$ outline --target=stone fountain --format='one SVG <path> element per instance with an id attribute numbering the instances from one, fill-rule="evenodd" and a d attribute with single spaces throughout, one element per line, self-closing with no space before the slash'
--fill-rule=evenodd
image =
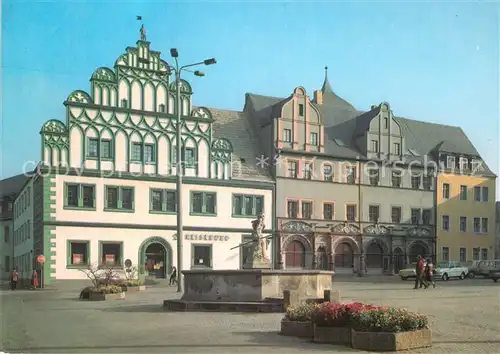
<path id="1" fill-rule="evenodd" d="M 285 306 L 283 298 L 284 294 L 288 294 L 287 305 L 315 299 L 323 299 L 325 293 L 329 293 L 332 288 L 332 277 L 335 272 L 316 270 L 280 270 L 272 269 L 271 261 L 269 255 L 269 242 L 270 236 L 263 236 L 261 232 L 265 229 L 263 213 L 251 223 L 253 229 L 250 255 L 245 262 L 244 269 L 234 270 L 195 269 L 183 271 L 184 279 L 184 293 L 180 300 L 164 300 L 164 308 L 173 311 L 209 311 L 276 312 L 283 312 Z"/>

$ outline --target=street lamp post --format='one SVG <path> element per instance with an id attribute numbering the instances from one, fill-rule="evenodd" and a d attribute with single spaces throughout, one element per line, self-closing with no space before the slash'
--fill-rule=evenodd
<path id="1" fill-rule="evenodd" d="M 178 57 L 178 52 L 176 48 L 171 48 L 170 53 L 174 60 L 175 66 L 170 66 L 170 69 L 175 72 L 176 92 L 176 149 L 176 181 L 177 223 L 177 292 L 183 292 L 182 270 L 183 250 L 183 221 L 182 214 L 183 210 L 182 205 L 182 176 L 183 172 L 182 157 L 182 150 L 183 146 L 181 133 L 182 127 L 181 118 L 182 112 L 180 92 L 181 82 L 181 72 L 187 68 L 200 65 L 209 65 L 216 64 L 216 60 L 213 58 L 204 60 L 204 61 L 182 66 L 179 66 Z M 197 71 L 192 72 L 197 76 L 204 76 L 203 72 Z"/>

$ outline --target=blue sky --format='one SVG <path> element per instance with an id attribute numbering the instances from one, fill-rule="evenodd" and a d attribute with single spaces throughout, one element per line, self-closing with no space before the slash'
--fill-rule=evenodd
<path id="1" fill-rule="evenodd" d="M 118 56 L 138 39 L 139 24 L 135 15 L 142 15 L 153 49 L 163 52 L 168 61 L 168 48 L 177 47 L 182 61 L 186 63 L 215 56 L 219 64 L 206 68 L 204 78 L 188 78 L 195 92 L 194 104 L 212 107 L 242 110 L 246 92 L 285 97 L 297 86 L 303 85 L 310 94 L 322 84 L 325 64 L 329 66 L 329 76 L 334 91 L 362 110 L 382 101 L 388 101 L 396 115 L 438 123 L 461 126 L 494 171 L 499 172 L 499 89 L 499 17 L 498 4 L 470 2 L 270 2 L 221 2 L 121 1 L 106 2 L 58 1 L 48 2 L 3 0 L 2 5 L 2 177 L 20 173 L 24 161 L 40 159 L 39 129 L 45 120 L 53 118 L 65 120 L 63 101 L 75 89 L 88 90 L 90 74 L 99 66 L 111 67 Z"/>

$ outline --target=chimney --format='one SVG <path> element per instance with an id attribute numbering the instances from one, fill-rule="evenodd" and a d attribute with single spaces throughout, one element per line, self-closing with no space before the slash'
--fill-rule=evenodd
<path id="1" fill-rule="evenodd" d="M 318 90 L 314 91 L 314 100 L 316 104 L 320 104 L 320 106 L 323 102 L 323 100 L 322 91 Z"/>

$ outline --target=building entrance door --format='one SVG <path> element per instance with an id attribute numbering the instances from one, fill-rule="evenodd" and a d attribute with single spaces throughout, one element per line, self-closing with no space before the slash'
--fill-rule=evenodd
<path id="1" fill-rule="evenodd" d="M 167 262 L 166 255 L 166 251 L 163 245 L 159 243 L 152 243 L 146 248 L 145 255 L 145 265 L 150 275 L 154 275 L 157 278 L 166 278 L 166 268 Z"/>

